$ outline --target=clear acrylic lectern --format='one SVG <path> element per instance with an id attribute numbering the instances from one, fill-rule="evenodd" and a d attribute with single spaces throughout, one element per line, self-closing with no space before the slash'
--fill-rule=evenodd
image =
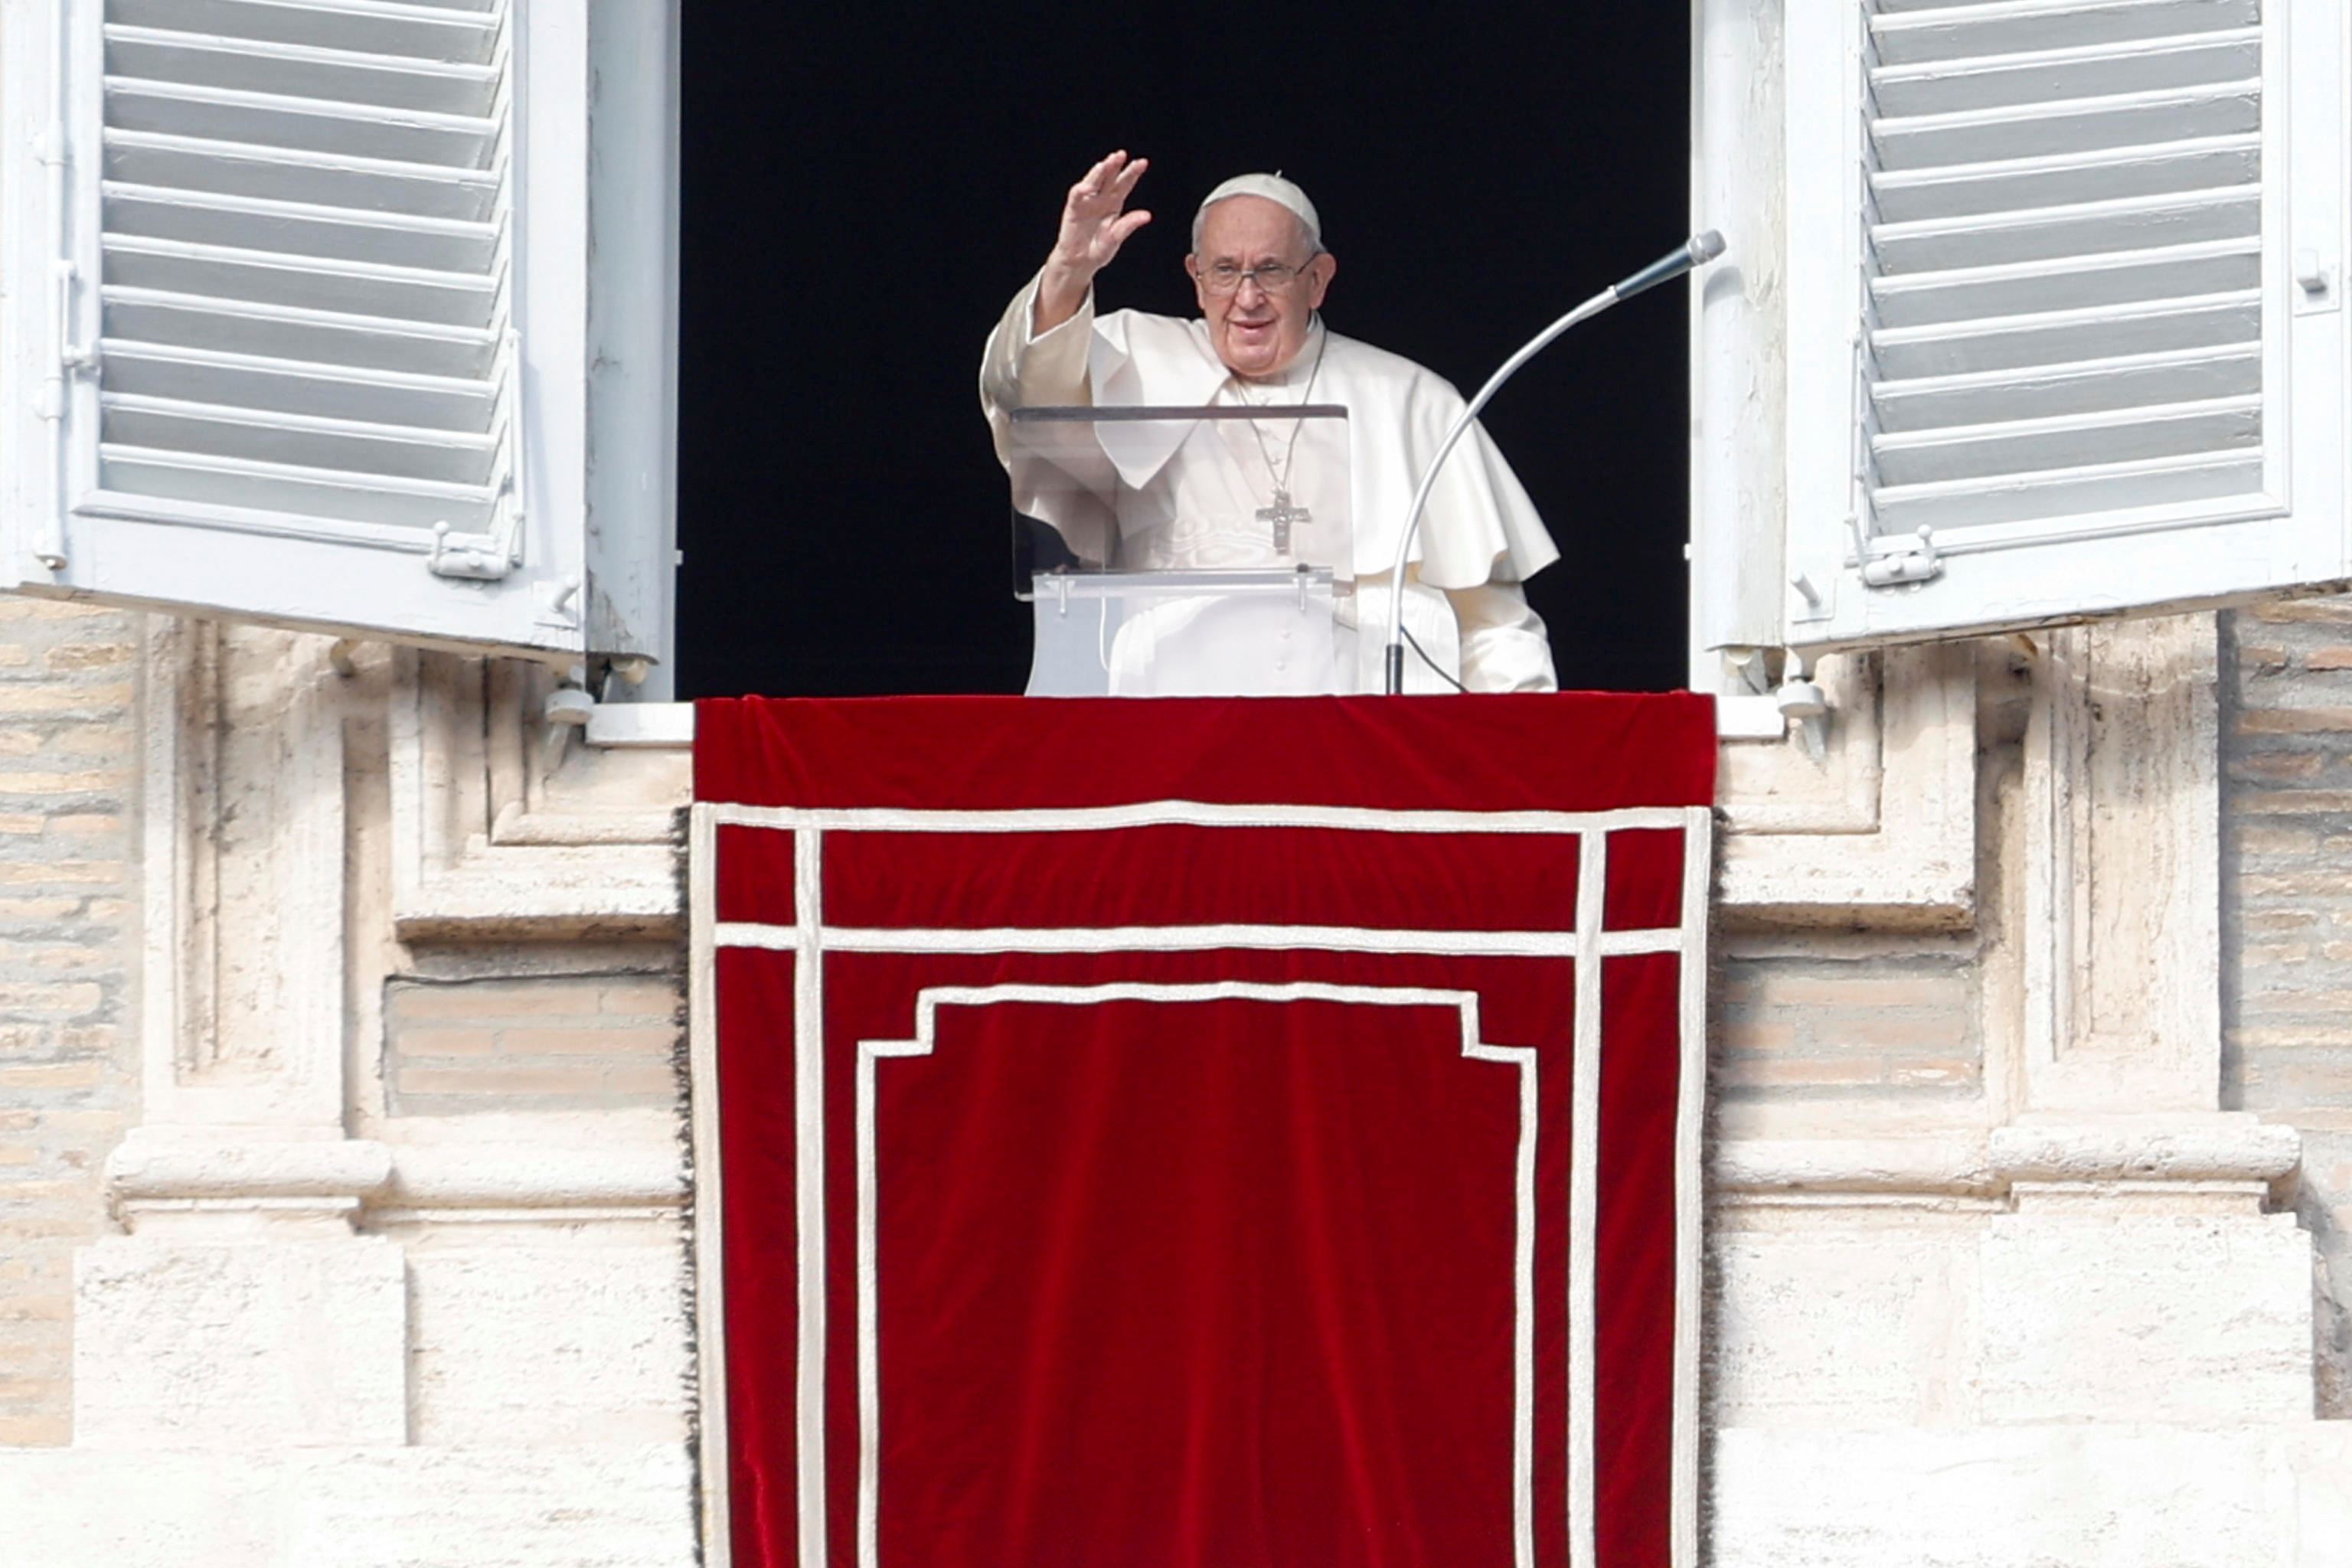
<path id="1" fill-rule="evenodd" d="M 1265 407 L 1044 406 L 1013 411 L 1006 463 L 1012 484 L 1013 592 L 1034 606 L 1035 648 L 1028 693 L 1038 696 L 1312 695 L 1358 689 L 1354 632 L 1335 626 L 1335 600 L 1354 591 L 1347 413 L 1337 405 L 1276 405 Z"/>

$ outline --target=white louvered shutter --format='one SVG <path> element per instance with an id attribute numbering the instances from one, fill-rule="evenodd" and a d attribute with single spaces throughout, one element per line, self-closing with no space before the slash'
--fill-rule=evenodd
<path id="1" fill-rule="evenodd" d="M 2340 0 L 1844 0 L 1791 9 L 1789 640 L 1799 647 L 1927 637 L 2231 600 L 2347 576 L 2342 479 L 2343 26 Z M 1844 90 L 1808 91 L 1808 66 Z"/>
<path id="2" fill-rule="evenodd" d="M 606 515 L 600 542 L 590 541 L 588 335 L 591 5 L 578 0 L 54 0 L 13 5 L 7 54 L 12 175 L 42 167 L 42 188 L 11 195 L 12 359 L 38 386 L 8 420 L 26 472 L 11 490 L 6 565 L 26 590 L 194 606 L 259 618 L 478 645 L 657 654 L 658 606 L 638 592 L 667 549 L 667 476 L 635 475 L 639 519 Z M 29 68 L 22 34 L 61 18 L 47 73 Z M 627 604 L 606 593 L 597 548 L 626 553 Z M 635 279 L 638 294 L 666 299 L 666 278 Z M 656 189 L 639 205 L 657 220 L 666 196 Z"/>

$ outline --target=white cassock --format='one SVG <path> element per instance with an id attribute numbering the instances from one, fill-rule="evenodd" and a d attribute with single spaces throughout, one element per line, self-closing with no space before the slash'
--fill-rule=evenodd
<path id="1" fill-rule="evenodd" d="M 1287 450 L 1307 426 L 1292 420 L 1199 425 L 1177 446 L 1110 453 L 1116 498 L 1097 510 L 1061 509 L 1016 492 L 1021 509 L 1053 523 L 1082 559 L 1134 571 L 1330 564 L 1341 583 L 1340 624 L 1352 629 L 1359 598 L 1377 636 L 1384 630 L 1384 590 L 1407 510 L 1441 439 L 1465 405 L 1454 386 L 1413 362 L 1314 325 L 1302 353 L 1280 375 L 1243 383 L 1214 354 L 1205 323 L 1125 310 L 1097 318 L 1091 291 L 1074 318 L 1042 334 L 1034 333 L 1034 279 L 1013 301 L 987 343 L 979 386 L 999 456 L 1024 491 L 1010 416 L 1015 408 L 1059 405 L 1342 405 L 1349 411 L 1349 469 L 1340 484 L 1318 476 L 1313 449 Z M 1406 623 L 1425 644 L 1431 615 L 1457 626 L 1463 684 L 1475 690 L 1555 690 L 1556 681 L 1546 631 L 1518 585 L 1559 553 L 1517 479 L 1482 428 L 1474 427 L 1448 459 L 1428 502 L 1408 574 Z M 1277 472 L 1311 513 L 1320 487 L 1341 489 L 1344 502 L 1321 513 L 1350 517 L 1352 539 L 1286 555 L 1254 512 L 1268 497 L 1234 493 L 1254 458 L 1268 490 Z M 1192 442 L 1217 442 L 1235 453 L 1214 462 Z M 1149 426 L 1124 437 L 1150 443 Z"/>

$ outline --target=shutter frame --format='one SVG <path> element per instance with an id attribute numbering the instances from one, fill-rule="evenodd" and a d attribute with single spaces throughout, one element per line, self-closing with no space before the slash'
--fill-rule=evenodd
<path id="1" fill-rule="evenodd" d="M 2263 0 L 2259 197 L 2246 194 L 2244 135 L 2189 138 L 2170 191 L 2130 187 L 2147 152 L 2042 156 L 2006 170 L 1881 178 L 1905 208 L 1889 218 L 1870 199 L 1871 16 L 1893 16 L 1909 31 L 2073 27 L 2071 69 L 2123 46 L 2164 62 L 2248 57 L 2242 33 L 2220 45 L 2147 44 L 2184 21 L 2254 11 L 2253 0 L 2023 5 L 1847 0 L 1834 6 L 1789 8 L 1791 79 L 1846 80 L 1845 95 L 1790 93 L 1787 111 L 1790 336 L 1787 560 L 1805 584 L 1784 599 L 1786 642 L 1801 648 L 1853 647 L 2235 601 L 2336 584 L 2347 576 L 2340 435 L 2315 447 L 2318 430 L 2338 430 L 2345 371 L 2341 306 L 2306 310 L 2286 275 L 2289 251 L 2311 238 L 2341 258 L 2340 196 L 2323 237 L 2306 234 L 2314 191 L 2342 178 L 2343 18 L 2329 0 Z M 2257 272 L 2225 288 L 2175 289 L 2164 309 L 2119 305 L 2124 263 L 2097 278 L 2060 243 L 2053 279 L 2019 290 L 2000 319 L 1959 330 L 2000 351 L 2000 332 L 2056 328 L 2068 349 L 2043 366 L 1937 363 L 1954 329 L 1873 320 L 1874 247 L 1943 244 L 1915 197 L 1939 178 L 1944 200 L 1985 215 L 1942 222 L 1992 268 L 2021 268 L 2001 247 L 2034 247 L 2074 225 L 2074 243 L 2095 245 L 2100 227 L 2175 245 L 2180 280 L 2245 243 L 2213 231 L 2261 216 Z M 1919 276 L 1901 253 L 1878 285 Z M 1931 74 L 1916 58 L 1900 64 L 1908 90 Z M 1986 192 L 2002 176 L 2018 184 L 2008 207 Z M 1832 346 L 1848 355 L 1841 388 Z M 2244 331 L 2258 300 L 2259 336 Z"/>
<path id="2" fill-rule="evenodd" d="M 646 28 L 615 0 L 491 0 L 484 9 L 346 6 L 249 0 L 5 0 L 8 264 L 20 277 L 35 257 L 19 216 L 46 209 L 24 181 L 24 103 L 53 94 L 16 43 L 67 20 L 72 260 L 81 279 L 103 278 L 109 341 L 96 374 L 73 376 L 67 418 L 43 423 L 21 411 L 46 353 L 42 325 L 14 289 L 0 328 L 15 404 L 0 438 L 12 475 L 0 497 L 0 586 L 468 647 L 665 658 L 671 525 L 667 434 L 655 433 L 661 461 L 635 474 L 631 506 L 606 508 L 593 531 L 584 380 L 604 343 L 587 337 L 596 300 L 635 300 L 674 331 L 674 248 L 601 258 L 590 217 L 590 30 L 610 25 L 645 48 Z M 225 151 L 203 132 L 251 132 L 255 93 L 290 83 L 316 91 L 355 82 L 390 107 L 334 115 L 344 154 Z M 651 58 L 616 61 L 665 122 L 674 118 L 675 7 L 637 5 L 654 16 Z M 121 100 L 127 70 L 195 79 L 188 91 L 129 129 L 100 96 L 110 47 Z M 417 165 L 418 134 L 439 135 L 467 107 L 477 148 L 487 119 L 498 143 L 476 170 Z M 674 212 L 674 159 L 631 169 L 641 188 L 614 193 L 604 212 Z M 225 47 L 157 24 L 258 18 L 305 36 Z M 383 45 L 422 35 L 461 40 L 419 69 L 384 54 Z M 639 396 L 619 417 L 662 421 L 667 405 Z M 100 303 L 85 289 L 77 325 L 95 331 Z M 526 81 L 534 58 L 563 72 L 561 81 Z M 619 599 L 601 588 L 606 570 L 628 587 Z M 525 339 L 535 309 L 546 342 Z"/>

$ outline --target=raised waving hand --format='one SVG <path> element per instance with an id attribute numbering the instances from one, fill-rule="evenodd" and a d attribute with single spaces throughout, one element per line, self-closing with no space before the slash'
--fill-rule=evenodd
<path id="1" fill-rule="evenodd" d="M 1034 331 L 1043 333 L 1070 319 L 1083 301 L 1096 274 L 1114 258 L 1128 237 L 1151 220 L 1149 210 L 1125 211 L 1125 205 L 1150 162 L 1117 150 L 1096 163 L 1068 190 L 1056 241 L 1043 271 L 1035 305 Z"/>

